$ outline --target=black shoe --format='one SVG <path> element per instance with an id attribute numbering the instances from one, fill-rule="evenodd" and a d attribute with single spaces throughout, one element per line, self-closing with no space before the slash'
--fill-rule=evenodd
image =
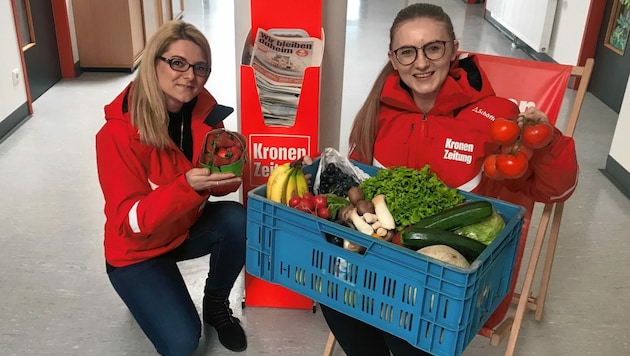
<path id="1" fill-rule="evenodd" d="M 246 350 L 247 346 L 246 336 L 238 318 L 232 316 L 233 313 L 229 306 L 228 296 L 216 296 L 208 294 L 204 296 L 203 303 L 203 318 L 204 322 L 212 326 L 216 329 L 220 343 L 229 350 L 237 352 Z"/>

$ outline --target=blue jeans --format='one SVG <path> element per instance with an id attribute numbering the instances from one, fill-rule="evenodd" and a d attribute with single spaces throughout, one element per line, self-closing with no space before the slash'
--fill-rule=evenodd
<path id="1" fill-rule="evenodd" d="M 147 336 L 161 355 L 190 355 L 197 348 L 201 334 L 201 324 L 199 316 L 176 262 L 196 258 L 210 254 L 208 275 L 206 281 L 204 292 L 221 296 L 228 295 L 245 262 L 246 240 L 246 209 L 242 204 L 230 201 L 208 202 L 199 220 L 190 228 L 190 237 L 176 249 L 156 258 L 119 268 L 108 267 L 108 276 L 113 286 Z"/>

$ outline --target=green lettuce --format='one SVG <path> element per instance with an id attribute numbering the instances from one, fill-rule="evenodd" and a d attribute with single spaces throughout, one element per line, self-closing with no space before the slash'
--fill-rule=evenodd
<path id="1" fill-rule="evenodd" d="M 424 218 L 435 214 L 452 207 L 464 201 L 464 196 L 455 189 L 449 187 L 434 173 L 430 171 L 430 167 L 427 165 L 419 170 L 403 167 L 395 167 L 379 169 L 374 176 L 367 179 L 360 183 L 360 187 L 366 199 L 370 199 L 379 194 L 385 194 L 386 204 L 396 223 L 397 229 L 400 230 L 419 221 Z"/>

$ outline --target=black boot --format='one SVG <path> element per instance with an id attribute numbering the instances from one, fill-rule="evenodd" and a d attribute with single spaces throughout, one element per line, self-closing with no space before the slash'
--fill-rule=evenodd
<path id="1" fill-rule="evenodd" d="M 247 340 L 243 329 L 238 318 L 232 316 L 232 311 L 229 307 L 228 296 L 217 296 L 209 294 L 204 296 L 203 303 L 203 318 L 204 322 L 212 326 L 216 329 L 220 343 L 229 350 L 236 351 L 244 351 L 247 347 Z"/>

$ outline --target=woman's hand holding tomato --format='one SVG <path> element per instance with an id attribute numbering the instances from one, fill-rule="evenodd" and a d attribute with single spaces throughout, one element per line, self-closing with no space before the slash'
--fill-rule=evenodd
<path id="1" fill-rule="evenodd" d="M 495 180 L 520 178 L 527 170 L 529 160 L 532 156 L 534 150 L 547 146 L 553 139 L 554 129 L 543 112 L 534 107 L 529 107 L 514 119 L 496 118 L 490 126 L 490 136 L 494 142 L 501 145 L 500 153 L 489 155 L 484 162 L 484 173 L 490 178 Z"/>

